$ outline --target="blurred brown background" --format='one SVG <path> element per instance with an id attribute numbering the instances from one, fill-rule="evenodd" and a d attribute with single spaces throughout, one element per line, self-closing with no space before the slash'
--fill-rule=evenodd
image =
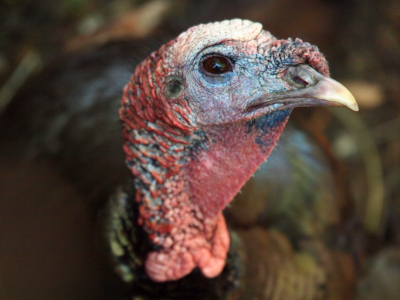
<path id="1" fill-rule="evenodd" d="M 118 39 L 141 38 L 162 39 L 195 24 L 238 17 L 260 22 L 277 38 L 298 37 L 318 46 L 328 59 L 332 76 L 349 88 L 359 103 L 360 112 L 355 113 L 342 109 L 327 110 L 317 109 L 295 113 L 293 119 L 315 138 L 333 162 L 340 191 L 350 203 L 341 213 L 347 214 L 363 236 L 360 246 L 364 253 L 360 260 L 358 299 L 373 299 L 387 292 L 387 299 L 399 299 L 400 263 L 400 39 L 400 1 L 341 0 L 250 0 L 246 1 L 230 0 L 205 1 L 197 0 L 155 0 L 151 1 L 127 0 L 52 0 L 34 1 L 4 0 L 0 6 L 0 112 L 5 108 L 30 75 L 39 72 L 44 65 L 57 59 L 61 53 L 73 53 L 88 50 Z M 1 156 L 0 164 L 0 299 L 62 299 L 92 299 L 107 298 L 102 276 L 103 268 L 84 242 L 91 236 L 92 225 L 74 187 L 48 172 L 46 165 L 19 166 L 9 157 Z M 39 205 L 35 202 L 21 204 L 14 199 L 27 199 L 33 196 L 44 201 Z"/>

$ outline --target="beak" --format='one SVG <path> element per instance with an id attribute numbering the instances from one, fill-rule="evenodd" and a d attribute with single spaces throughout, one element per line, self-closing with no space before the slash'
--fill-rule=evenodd
<path id="1" fill-rule="evenodd" d="M 246 111 L 250 111 L 263 107 L 269 107 L 273 104 L 274 110 L 279 110 L 296 107 L 321 106 L 345 106 L 355 111 L 359 110 L 357 102 L 349 90 L 340 83 L 319 73 L 314 69 L 306 65 L 301 65 L 289 68 L 286 77 L 288 84 L 293 86 L 298 89 L 287 92 L 268 94 L 252 101 Z"/>

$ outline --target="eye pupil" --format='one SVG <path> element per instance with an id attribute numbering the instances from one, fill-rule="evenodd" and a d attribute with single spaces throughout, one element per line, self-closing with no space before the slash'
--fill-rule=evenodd
<path id="1" fill-rule="evenodd" d="M 231 64 L 229 60 L 227 58 L 214 56 L 214 57 L 207 58 L 207 59 L 203 61 L 203 69 L 207 72 L 213 74 L 222 74 L 231 71 Z"/>

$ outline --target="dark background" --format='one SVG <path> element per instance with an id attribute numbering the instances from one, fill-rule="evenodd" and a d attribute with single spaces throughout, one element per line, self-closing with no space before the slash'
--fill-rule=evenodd
<path id="1" fill-rule="evenodd" d="M 36 1 L 4 0 L 0 5 L 0 112 L 8 104 L 30 75 L 40 71 L 43 66 L 65 53 L 84 51 L 113 40 L 131 38 L 145 38 L 150 35 L 164 39 L 172 33 L 200 23 L 238 17 L 260 22 L 278 38 L 297 37 L 316 45 L 326 56 L 330 64 L 331 75 L 351 90 L 360 105 L 360 112 L 354 113 L 345 109 L 315 110 L 297 115 L 298 123 L 307 118 L 305 128 L 316 135 L 324 148 L 340 167 L 343 187 L 354 207 L 355 218 L 361 225 L 367 239 L 363 244 L 366 257 L 371 257 L 383 249 L 389 249 L 396 259 L 397 268 L 391 277 L 399 277 L 400 211 L 400 1 L 392 0 L 379 1 L 369 0 L 336 1 L 322 0 L 267 0 L 167 1 L 104 0 Z M 62 299 L 98 299 L 103 293 L 102 268 L 86 243 L 92 229 L 78 192 L 68 183 L 48 172 L 46 164 L 18 166 L 10 157 L 1 156 L 0 164 L 0 299 Z M 14 199 L 39 199 L 40 200 L 19 202 Z"/>

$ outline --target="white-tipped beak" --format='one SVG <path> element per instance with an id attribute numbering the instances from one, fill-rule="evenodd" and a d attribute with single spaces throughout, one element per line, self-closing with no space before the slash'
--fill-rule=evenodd
<path id="1" fill-rule="evenodd" d="M 330 78 L 325 77 L 321 75 L 324 78 L 319 78 L 319 82 L 314 86 L 313 98 L 329 101 L 346 106 L 354 111 L 358 111 L 359 109 L 358 105 L 355 99 L 348 89 L 340 83 Z"/>

